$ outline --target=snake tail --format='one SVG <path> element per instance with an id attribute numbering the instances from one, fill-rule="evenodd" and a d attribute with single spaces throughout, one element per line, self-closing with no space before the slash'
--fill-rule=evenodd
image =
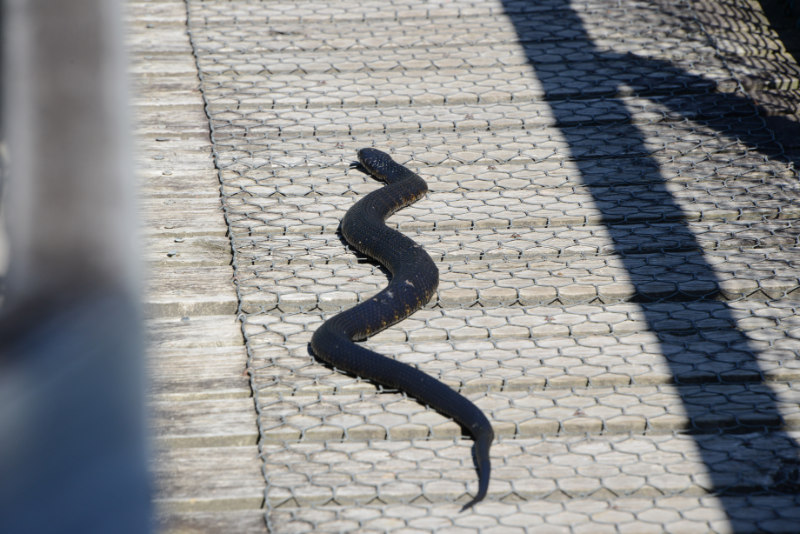
<path id="1" fill-rule="evenodd" d="M 422 198 L 427 191 L 427 183 L 415 173 L 392 160 L 390 156 L 376 149 L 366 148 L 358 151 L 358 159 L 364 169 L 377 179 L 386 182 L 385 186 L 367 195 L 352 206 L 341 221 L 341 233 L 352 247 L 376 260 L 387 268 L 392 276 L 388 286 L 367 300 L 327 320 L 313 334 L 310 345 L 315 356 L 339 370 L 367 379 L 386 387 L 397 389 L 459 423 L 473 438 L 472 456 L 479 478 L 478 490 L 474 498 L 461 509 L 466 510 L 484 498 L 487 494 L 491 468 L 489 452 L 494 436 L 490 423 L 483 413 L 470 401 L 451 388 L 416 368 L 370 350 L 356 343 L 404 319 L 427 304 L 437 289 L 439 280 L 438 269 L 429 255 L 411 239 L 386 225 L 384 221 L 394 212 Z"/>

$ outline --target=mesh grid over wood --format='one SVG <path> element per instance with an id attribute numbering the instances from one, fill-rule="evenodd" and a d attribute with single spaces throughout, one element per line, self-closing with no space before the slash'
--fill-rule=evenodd
<path id="1" fill-rule="evenodd" d="M 391 0 L 274 2 L 190 0 L 188 7 L 190 37 L 199 70 L 234 259 L 235 283 L 259 428 L 267 523 L 275 532 L 522 530 L 535 527 L 570 532 L 788 530 L 799 519 L 800 301 L 800 187 L 797 174 L 797 66 L 785 52 L 755 3 L 745 0 L 676 2 L 454 1 Z M 488 498 L 469 513 L 457 514 L 477 486 L 469 446 L 455 423 L 396 391 L 387 391 L 319 364 L 308 351 L 309 337 L 324 319 L 371 296 L 387 284 L 386 272 L 349 249 L 336 234 L 340 219 L 353 202 L 380 185 L 348 166 L 361 146 L 378 147 L 425 178 L 431 190 L 425 198 L 390 218 L 389 223 L 425 247 L 440 267 L 440 288 L 426 308 L 366 342 L 367 347 L 418 367 L 461 392 L 481 408 L 494 425 L 493 472 Z"/>

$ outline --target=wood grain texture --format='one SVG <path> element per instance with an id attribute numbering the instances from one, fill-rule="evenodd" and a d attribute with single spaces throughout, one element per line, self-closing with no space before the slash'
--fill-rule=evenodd
<path id="1" fill-rule="evenodd" d="M 163 534 L 226 534 L 230 533 L 247 534 L 265 533 L 266 529 L 263 512 L 256 510 L 243 510 L 245 511 L 197 512 L 175 512 L 161 511 L 157 518 L 157 529 Z"/>
<path id="2" fill-rule="evenodd" d="M 186 32 L 186 4 L 181 1 L 170 0 L 149 2 L 129 1 L 127 14 L 133 96 L 132 104 L 141 223 L 142 258 L 148 269 L 144 306 L 147 318 L 150 426 L 156 448 L 151 461 L 156 487 L 157 528 L 168 533 L 265 532 L 262 505 L 265 484 L 258 455 L 254 405 L 250 395 L 249 377 L 244 373 L 247 358 L 237 317 L 230 244 L 220 202 L 220 186 L 211 148 L 208 122 L 204 111 L 196 64 Z"/>
<path id="3" fill-rule="evenodd" d="M 162 449 L 158 451 L 152 467 L 156 479 L 157 495 L 154 502 L 160 508 L 168 511 L 187 512 L 234 510 L 259 510 L 264 498 L 264 481 L 260 470 L 261 464 L 256 447 L 252 446 L 234 447 L 210 447 Z"/>

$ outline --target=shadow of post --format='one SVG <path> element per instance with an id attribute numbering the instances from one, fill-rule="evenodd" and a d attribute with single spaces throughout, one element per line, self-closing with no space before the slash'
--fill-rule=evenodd
<path id="1" fill-rule="evenodd" d="M 650 331 L 658 337 L 661 352 L 668 363 L 691 426 L 685 431 L 693 435 L 713 487 L 708 490 L 719 497 L 735 533 L 753 528 L 737 511 L 744 495 L 797 491 L 797 443 L 787 434 L 775 392 L 765 383 L 753 344 L 737 326 L 734 314 L 721 292 L 719 279 L 697 240 L 677 199 L 670 191 L 647 135 L 619 95 L 644 96 L 658 95 L 660 104 L 685 118 L 700 120 L 705 130 L 739 140 L 753 149 L 781 159 L 786 157 L 747 97 L 716 92 L 715 83 L 663 61 L 603 50 L 592 41 L 580 17 L 567 0 L 549 1 L 552 11 L 511 0 L 504 0 L 506 13 L 514 25 L 529 62 L 537 76 L 570 156 L 595 204 L 634 290 Z M 699 306 L 716 320 L 696 323 L 680 333 L 666 318 L 688 317 Z M 745 391 L 756 414 L 748 415 L 720 385 L 733 384 Z M 749 449 L 746 457 L 731 449 L 730 436 L 735 433 L 760 444 Z M 670 223 L 672 233 L 654 246 L 647 223 Z M 582 112 L 593 119 L 586 123 L 576 122 L 576 100 L 581 100 Z M 597 175 L 597 158 L 603 158 L 605 168 L 614 168 L 619 172 Z M 694 87 L 695 95 L 688 99 L 667 97 L 680 96 L 686 87 Z M 569 71 L 578 63 L 584 74 Z M 587 64 L 597 70 L 586 76 Z M 601 115 L 613 121 L 593 120 Z M 591 110 L 592 102 L 598 102 L 595 112 Z"/>

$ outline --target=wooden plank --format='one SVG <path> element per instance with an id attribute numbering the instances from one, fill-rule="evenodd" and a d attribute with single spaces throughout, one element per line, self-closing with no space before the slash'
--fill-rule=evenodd
<path id="1" fill-rule="evenodd" d="M 247 358 L 238 322 L 233 315 L 225 316 L 197 316 L 146 321 L 146 326 L 149 340 L 148 363 L 150 379 L 150 396 L 156 400 L 190 400 L 216 398 L 246 397 L 250 395 L 249 379 L 245 372 Z"/>
<path id="2" fill-rule="evenodd" d="M 245 371 L 246 365 L 246 353 L 244 347 L 205 347 L 192 349 L 160 351 L 157 355 L 151 354 L 148 359 L 149 395 L 153 401 L 183 401 L 250 397 L 251 393 L 249 378 Z"/>
<path id="3" fill-rule="evenodd" d="M 207 197 L 196 198 L 188 197 L 175 197 L 173 198 L 144 198 L 139 201 L 140 213 L 140 221 L 144 226 L 143 231 L 147 234 L 155 234 L 159 233 L 177 236 L 198 235 L 226 235 L 227 229 L 222 214 L 219 198 Z"/>
<path id="4" fill-rule="evenodd" d="M 199 152 L 203 153 L 210 152 L 208 128 L 192 125 L 188 127 L 179 123 L 172 123 L 175 129 L 166 128 L 170 124 L 166 123 L 159 126 L 167 131 L 140 129 L 134 131 L 136 144 L 146 150 L 185 151 L 189 153 Z M 162 106 L 139 106 L 136 111 L 142 116 L 154 116 L 165 111 L 169 111 L 172 107 Z M 176 108 L 188 108 L 190 105 L 181 105 Z"/>
<path id="5" fill-rule="evenodd" d="M 164 83 L 141 85 L 133 89 L 133 94 L 132 103 L 139 113 L 142 109 L 146 111 L 158 109 L 165 106 L 185 106 L 202 104 L 202 101 L 198 101 L 199 96 L 196 89 L 197 80 L 192 84 L 190 78 L 181 83 L 177 79 L 173 86 Z"/>
<path id="6" fill-rule="evenodd" d="M 196 65 L 193 58 L 190 54 L 173 53 L 155 54 L 145 51 L 131 53 L 131 58 L 129 72 L 133 77 L 144 77 L 164 75 L 176 75 L 197 76 Z"/>
<path id="7" fill-rule="evenodd" d="M 150 148 L 144 149 L 140 148 L 135 156 L 135 163 L 139 169 L 151 170 L 158 170 L 165 173 L 172 173 L 180 171 L 188 171 L 213 169 L 213 159 L 211 151 L 173 150 L 154 149 Z"/>
<path id="8" fill-rule="evenodd" d="M 144 251 L 144 258 L 151 266 L 156 265 L 163 267 L 172 267 L 177 265 L 188 266 L 220 266 L 229 265 L 231 261 L 231 247 L 229 239 L 224 236 L 214 235 L 204 236 L 178 237 L 155 235 L 148 238 Z"/>
<path id="9" fill-rule="evenodd" d="M 235 347 L 243 345 L 239 323 L 234 315 L 222 315 L 220 316 L 196 316 L 159 318 L 146 321 L 145 325 L 151 349 L 157 353 L 166 350 L 180 350 L 190 348 L 219 347 Z"/>
<path id="10" fill-rule="evenodd" d="M 258 510 L 248 510 L 228 512 L 171 512 L 167 510 L 158 510 L 156 520 L 156 524 L 159 532 L 163 534 L 226 534 L 230 533 L 245 534 L 267 533 L 264 516 L 264 511 Z"/>
<path id="11" fill-rule="evenodd" d="M 139 192 L 141 196 L 149 198 L 164 197 L 191 197 L 198 198 L 205 197 L 219 199 L 219 182 L 216 169 L 187 171 L 183 170 L 177 171 L 166 171 L 159 169 L 138 169 L 137 176 L 139 183 Z"/>
<path id="12" fill-rule="evenodd" d="M 138 116 L 135 125 L 137 132 L 156 132 L 160 137 L 159 141 L 173 140 L 190 132 L 196 134 L 197 143 L 191 144 L 185 144 L 177 146 L 182 150 L 197 151 L 211 153 L 208 138 L 207 118 L 199 101 L 196 106 L 191 101 L 180 105 L 168 106 L 150 106 L 146 109 L 147 113 Z M 159 144 L 155 149 L 162 150 L 168 147 Z M 150 146 L 145 149 L 151 150 Z"/>
<path id="13" fill-rule="evenodd" d="M 230 244 L 220 202 L 219 183 L 210 147 L 210 137 L 194 59 L 186 31 L 186 5 L 180 1 L 128 2 L 130 66 L 133 82 L 137 171 L 145 259 L 150 270 L 144 306 L 151 319 L 146 322 L 149 345 L 148 368 L 150 375 L 151 424 L 156 443 L 177 447 L 157 450 L 152 464 L 157 486 L 158 525 L 163 532 L 264 532 L 265 526 L 262 511 L 264 484 L 256 443 L 257 430 L 247 374 L 243 374 L 247 358 L 236 313 L 237 305 L 232 279 Z M 226 510 L 247 510 L 241 513 Z"/>
<path id="14" fill-rule="evenodd" d="M 199 315 L 219 315 L 236 313 L 238 305 L 237 297 L 231 282 L 232 271 L 230 267 L 192 267 L 174 266 L 168 268 L 158 269 L 158 276 L 152 276 L 148 282 L 144 305 L 146 316 L 151 318 Z"/>
<path id="15" fill-rule="evenodd" d="M 245 372 L 247 358 L 238 320 L 232 315 L 221 316 L 199 316 L 150 320 L 145 323 L 149 342 L 148 363 L 150 397 L 154 400 L 192 400 L 218 398 L 250 397 L 249 379 Z"/>
<path id="16" fill-rule="evenodd" d="M 265 481 L 261 473 L 261 461 L 256 447 L 252 446 L 237 447 L 210 447 L 162 449 L 157 452 L 152 467 L 156 482 L 156 495 L 154 502 L 159 509 L 169 512 L 188 512 L 254 510 L 261 508 L 264 498 Z"/>
<path id="17" fill-rule="evenodd" d="M 151 0 L 146 2 L 138 1 L 130 1 L 126 2 L 126 19 L 129 24 L 133 22 L 145 22 L 153 24 L 168 24 L 183 28 L 185 27 L 186 13 L 185 3 L 183 1 L 169 0 Z"/>
<path id="18" fill-rule="evenodd" d="M 150 22 L 136 21 L 128 24 L 128 31 L 126 37 L 125 42 L 128 47 L 132 47 L 138 51 L 143 52 L 155 49 L 161 52 L 191 53 L 191 47 L 186 35 L 175 31 L 176 27 L 174 24 L 166 25 L 156 25 Z"/>
<path id="19" fill-rule="evenodd" d="M 177 402 L 169 401 L 158 401 L 150 403 L 150 425 L 154 438 L 158 444 L 185 447 L 214 447 L 255 445 L 259 439 L 254 404 L 251 398 L 234 398 Z"/>

